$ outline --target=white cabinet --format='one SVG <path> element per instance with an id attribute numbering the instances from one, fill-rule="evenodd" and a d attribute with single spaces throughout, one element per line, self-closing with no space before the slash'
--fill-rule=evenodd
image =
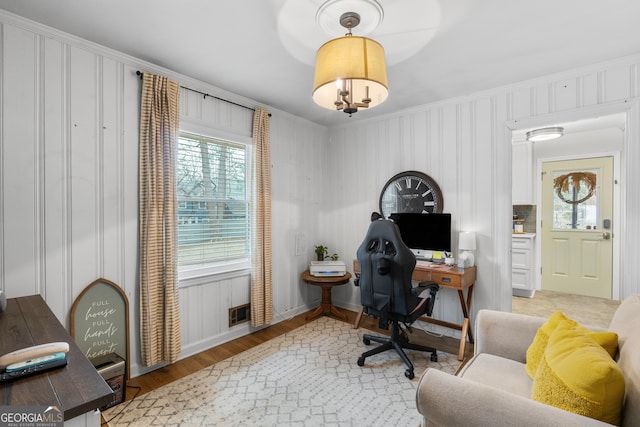
<path id="1" fill-rule="evenodd" d="M 517 205 L 531 205 L 535 204 L 534 200 L 533 181 L 533 159 L 532 144 L 529 140 L 524 142 L 517 142 L 512 144 L 512 204 Z"/>
<path id="2" fill-rule="evenodd" d="M 533 278 L 533 273 L 535 265 L 534 252 L 534 244 L 535 234 L 529 233 L 525 234 L 512 236 L 512 291 L 514 296 L 531 297 L 535 294 L 535 286 Z"/>

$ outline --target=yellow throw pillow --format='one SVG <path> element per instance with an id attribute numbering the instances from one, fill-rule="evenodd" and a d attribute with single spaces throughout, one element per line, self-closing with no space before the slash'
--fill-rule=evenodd
<path id="1" fill-rule="evenodd" d="M 562 312 L 556 312 L 550 316 L 546 323 L 540 327 L 526 353 L 526 363 L 525 368 L 529 377 L 533 379 L 548 342 L 549 338 L 560 322 L 567 321 L 572 325 L 579 328 L 593 339 L 607 351 L 613 359 L 617 351 L 618 338 L 616 333 L 610 332 L 598 332 L 592 331 L 567 318 Z"/>
<path id="2" fill-rule="evenodd" d="M 604 349 L 584 332 L 567 321 L 561 321 L 549 338 L 548 344 L 535 375 L 532 387 L 532 399 L 545 404 L 612 424 L 619 425 L 625 390 L 624 378 L 621 369 Z"/>

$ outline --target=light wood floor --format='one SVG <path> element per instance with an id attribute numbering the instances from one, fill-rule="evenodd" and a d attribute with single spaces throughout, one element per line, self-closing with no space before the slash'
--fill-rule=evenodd
<path id="1" fill-rule="evenodd" d="M 201 369 L 221 361 L 283 334 L 307 323 L 306 312 L 293 318 L 240 338 L 231 341 L 147 374 L 128 380 L 127 401 L 137 394 L 143 394 L 186 376 Z M 534 298 L 513 297 L 513 312 L 547 317 L 555 311 L 562 311 L 568 316 L 583 324 L 607 327 L 612 315 L 619 302 L 597 298 L 582 297 L 545 291 L 538 291 Z M 418 330 L 412 337 L 412 341 L 420 344 L 429 345 L 447 353 L 458 354 L 458 341 L 448 337 L 435 337 Z M 363 316 L 360 327 L 381 333 L 388 333 L 377 328 L 377 323 L 375 319 Z M 357 313 L 347 310 L 341 309 L 348 317 L 347 323 L 353 324 Z M 473 355 L 473 344 L 467 344 L 466 356 Z"/>
<path id="2" fill-rule="evenodd" d="M 582 324 L 607 328 L 615 311 L 620 303 L 620 301 L 548 291 L 536 291 L 534 298 L 513 297 L 512 302 L 512 312 L 544 317 L 548 317 L 556 311 L 561 311 L 568 317 Z"/>

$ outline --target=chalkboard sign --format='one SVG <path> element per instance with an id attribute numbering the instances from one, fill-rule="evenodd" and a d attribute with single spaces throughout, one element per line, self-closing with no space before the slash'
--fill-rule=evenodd
<path id="1" fill-rule="evenodd" d="M 128 300 L 122 289 L 112 282 L 105 279 L 98 279 L 85 288 L 75 301 L 71 310 L 71 334 L 82 352 L 91 360 L 103 356 L 114 353 L 126 361 L 128 375 L 129 356 L 128 352 L 129 346 L 128 338 L 129 320 Z"/>

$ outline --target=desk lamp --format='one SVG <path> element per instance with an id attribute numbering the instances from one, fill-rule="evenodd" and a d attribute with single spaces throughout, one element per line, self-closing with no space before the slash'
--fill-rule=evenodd
<path id="1" fill-rule="evenodd" d="M 458 258 L 458 267 L 462 268 L 471 267 L 475 265 L 475 259 L 473 251 L 477 250 L 476 249 L 476 239 L 475 232 L 459 232 L 459 249 L 461 252 Z"/>

